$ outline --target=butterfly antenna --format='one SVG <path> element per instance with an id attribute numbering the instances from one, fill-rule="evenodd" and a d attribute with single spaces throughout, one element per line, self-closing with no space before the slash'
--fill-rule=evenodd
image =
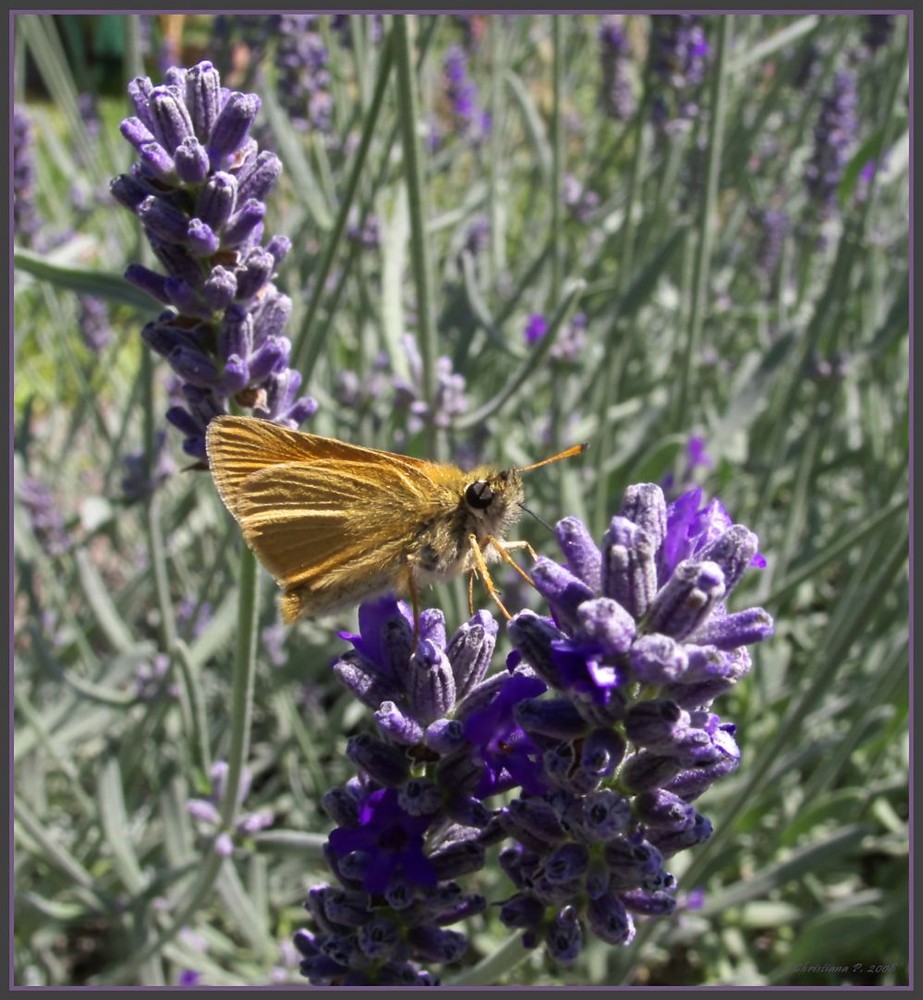
<path id="1" fill-rule="evenodd" d="M 586 443 L 581 443 L 572 446 L 563 451 L 536 463 L 523 467 L 517 469 L 516 471 L 521 473 L 531 471 L 556 461 L 578 455 L 585 451 L 590 446 Z"/>
<path id="2" fill-rule="evenodd" d="M 554 533 L 552 526 L 524 504 L 519 501 L 518 505 L 522 510 L 528 514 L 546 528 L 550 533 Z"/>

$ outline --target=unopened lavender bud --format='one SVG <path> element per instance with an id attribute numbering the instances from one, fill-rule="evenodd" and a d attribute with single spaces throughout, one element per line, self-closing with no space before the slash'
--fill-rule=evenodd
<path id="1" fill-rule="evenodd" d="M 250 364 L 253 380 L 258 383 L 265 381 L 271 375 L 283 371 L 287 365 L 290 355 L 290 341 L 284 337 L 270 337 L 251 355 Z"/>
<path id="2" fill-rule="evenodd" d="M 261 228 L 266 209 L 265 204 L 253 199 L 249 199 L 231 216 L 222 234 L 222 247 L 229 249 L 235 249 L 245 246 L 256 237 Z"/>
<path id="3" fill-rule="evenodd" d="M 207 175 L 209 164 L 207 153 L 202 145 L 197 139 L 190 137 L 185 140 L 176 150 L 173 157 L 177 177 L 183 183 L 189 185 L 196 185 L 202 183 Z"/>
<path id="4" fill-rule="evenodd" d="M 192 123 L 188 110 L 183 102 L 169 86 L 156 86 L 151 92 L 148 105 L 153 123 L 152 130 L 163 147 L 172 154 L 186 139 L 195 137 Z"/>
<path id="5" fill-rule="evenodd" d="M 242 269 L 238 269 L 238 298 L 245 302 L 257 295 L 266 285 L 269 281 L 275 268 L 275 261 L 272 255 L 260 248 L 254 248 L 246 254 Z"/>
<path id="6" fill-rule="evenodd" d="M 398 792 L 398 803 L 404 811 L 413 816 L 434 815 L 442 805 L 443 796 L 436 783 L 424 778 L 409 778 Z"/>
<path id="7" fill-rule="evenodd" d="M 568 568 L 577 577 L 594 593 L 601 592 L 601 553 L 582 521 L 575 517 L 566 517 L 558 522 L 555 528 L 555 532 L 559 545 L 567 560 Z"/>
<path id="8" fill-rule="evenodd" d="M 641 886 L 657 876 L 662 868 L 662 857 L 657 848 L 647 841 L 636 843 L 624 837 L 616 837 L 605 844 L 602 855 L 610 869 L 611 887 L 617 891 Z"/>
<path id="9" fill-rule="evenodd" d="M 545 905 L 536 897 L 530 894 L 520 893 L 505 902 L 500 908 L 499 917 L 504 926 L 515 929 L 520 929 L 535 926 L 542 920 L 545 910 Z"/>
<path id="10" fill-rule="evenodd" d="M 672 830 L 656 828 L 648 831 L 648 837 L 666 859 L 679 852 L 704 842 L 710 838 L 713 832 L 712 824 L 708 819 L 700 814 L 695 813 L 693 823 L 686 827 Z"/>
<path id="11" fill-rule="evenodd" d="M 552 606 L 556 613 L 570 626 L 576 626 L 579 620 L 577 613 L 578 605 L 594 598 L 594 593 L 585 583 L 565 569 L 547 558 L 540 557 L 532 568 L 531 573 L 536 587 Z"/>
<path id="12" fill-rule="evenodd" d="M 241 147 L 248 137 L 248 133 L 260 108 L 260 100 L 257 95 L 232 92 L 221 111 L 211 132 L 208 149 L 213 163 L 230 156 Z"/>
<path id="13" fill-rule="evenodd" d="M 612 520 L 603 540 L 602 571 L 602 589 L 604 594 L 617 602 L 636 620 L 643 616 L 657 591 L 657 578 L 655 560 L 656 546 L 646 531 L 624 517 L 616 516 Z"/>
<path id="14" fill-rule="evenodd" d="M 359 800 L 345 787 L 336 787 L 324 793 L 321 800 L 322 808 L 337 826 L 353 827 L 358 825 L 359 809 Z"/>
<path id="15" fill-rule="evenodd" d="M 554 849 L 545 859 L 543 866 L 547 877 L 553 883 L 568 883 L 583 876 L 589 866 L 590 858 L 588 849 L 582 844 L 568 842 Z"/>
<path id="16" fill-rule="evenodd" d="M 339 680 L 357 699 L 370 708 L 377 709 L 383 701 L 399 699 L 399 693 L 391 682 L 382 677 L 380 673 L 351 653 L 345 653 L 333 666 L 333 671 Z"/>
<path id="17" fill-rule="evenodd" d="M 323 886 L 324 891 L 319 897 L 315 897 L 312 911 L 316 912 L 317 902 L 322 906 L 324 915 L 333 923 L 354 927 L 361 927 L 368 919 L 369 898 L 366 893 L 356 890 L 348 890 L 327 886 Z"/>
<path id="18" fill-rule="evenodd" d="M 431 854 L 428 859 L 439 880 L 455 879 L 483 868 L 485 861 L 485 850 L 480 844 L 471 841 L 452 844 Z"/>
<path id="19" fill-rule="evenodd" d="M 188 383 L 202 387 L 215 386 L 219 380 L 219 373 L 213 361 L 201 351 L 181 346 L 171 352 L 168 359 L 171 366 L 176 373 Z"/>
<path id="20" fill-rule="evenodd" d="M 572 964 L 578 958 L 583 946 L 583 932 L 576 907 L 567 905 L 556 916 L 547 929 L 545 937 L 545 944 L 549 957 L 554 961 L 562 965 Z"/>
<path id="21" fill-rule="evenodd" d="M 739 581 L 750 564 L 758 549 L 758 537 L 743 525 L 733 525 L 697 553 L 697 558 L 714 562 L 720 567 L 724 576 L 726 592 L 729 593 Z"/>
<path id="22" fill-rule="evenodd" d="M 468 939 L 459 932 L 439 928 L 429 925 L 418 925 L 408 932 L 407 937 L 416 952 L 425 960 L 446 964 L 456 962 L 463 956 L 468 947 Z"/>
<path id="23" fill-rule="evenodd" d="M 223 172 L 216 172 L 210 177 L 197 196 L 195 210 L 196 216 L 204 221 L 215 231 L 220 232 L 225 227 L 233 212 L 237 198 L 238 181 L 233 175 Z"/>
<path id="24" fill-rule="evenodd" d="M 644 483 L 630 486 L 626 489 L 620 514 L 644 530 L 655 549 L 659 548 L 666 536 L 666 503 L 662 489 L 656 484 Z"/>
<path id="25" fill-rule="evenodd" d="M 151 194 L 149 187 L 145 186 L 129 175 L 121 175 L 110 182 L 110 192 L 117 201 L 135 213 L 139 207 Z M 140 265 L 129 265 L 129 267 L 140 267 Z"/>
<path id="26" fill-rule="evenodd" d="M 629 944 L 636 934 L 633 920 L 618 896 L 611 892 L 595 899 L 590 900 L 587 907 L 587 917 L 590 927 L 596 936 L 609 944 L 622 945 Z"/>
<path id="27" fill-rule="evenodd" d="M 498 629 L 495 619 L 488 612 L 480 611 L 471 620 L 462 624 L 452 637 L 445 649 L 446 656 L 451 666 L 455 681 L 457 697 L 461 700 L 485 676 L 494 651 Z"/>
<path id="28" fill-rule="evenodd" d="M 202 287 L 202 295 L 203 299 L 210 309 L 216 312 L 224 311 L 234 299 L 237 289 L 236 277 L 233 272 L 223 266 L 219 265 L 214 267 Z"/>
<path id="29" fill-rule="evenodd" d="M 143 147 L 149 143 L 156 142 L 156 138 L 147 126 L 140 118 L 134 117 L 130 117 L 123 120 L 120 125 L 120 131 L 123 137 L 139 152 Z"/>
<path id="30" fill-rule="evenodd" d="M 380 784 L 389 787 L 398 787 L 409 774 L 409 763 L 403 751 L 384 742 L 368 734 L 361 734 L 351 738 L 347 743 L 346 754 L 355 765 Z"/>
<path id="31" fill-rule="evenodd" d="M 437 782 L 442 788 L 451 790 L 455 794 L 463 795 L 474 792 L 480 782 L 483 772 L 483 765 L 465 748 L 441 758 L 437 766 Z"/>
<path id="32" fill-rule="evenodd" d="M 246 361 L 233 354 L 226 362 L 223 374 L 219 383 L 223 394 L 227 396 L 233 396 L 245 389 L 250 381 L 250 371 Z"/>
<path id="33" fill-rule="evenodd" d="M 458 719 L 438 719 L 425 728 L 422 739 L 425 745 L 431 750 L 441 755 L 446 755 L 462 748 L 466 742 L 463 724 Z"/>
<path id="34" fill-rule="evenodd" d="M 683 769 L 671 777 L 664 780 L 661 786 L 688 801 L 692 801 L 704 792 L 715 782 L 735 771 L 739 765 L 739 758 L 724 757 L 713 763 L 705 766 Z"/>
<path id="35" fill-rule="evenodd" d="M 657 594 L 650 606 L 642 624 L 643 630 L 652 633 L 658 632 L 680 640 L 694 632 L 705 620 L 715 605 L 725 594 L 723 574 L 716 563 L 684 560 L 677 566 L 669 580 Z"/>
<path id="36" fill-rule="evenodd" d="M 514 708 L 514 719 L 524 730 L 564 740 L 574 739 L 586 733 L 590 726 L 568 698 L 547 699 L 537 698 L 521 700 Z"/>
<path id="37" fill-rule="evenodd" d="M 193 219 L 188 222 L 186 237 L 186 241 L 191 253 L 197 257 L 205 258 L 210 257 L 216 253 L 219 247 L 219 238 L 209 226 L 198 219 Z"/>
<path id="38" fill-rule="evenodd" d="M 591 840 L 606 841 L 627 829 L 632 818 L 631 807 L 627 799 L 611 789 L 599 789 L 588 794 L 581 802 L 580 828 Z"/>
<path id="39" fill-rule="evenodd" d="M 139 158 L 149 172 L 161 180 L 169 183 L 174 179 L 176 172 L 174 160 L 157 141 L 143 144 L 138 152 Z"/>
<path id="40" fill-rule="evenodd" d="M 161 199 L 150 196 L 138 206 L 137 213 L 147 230 L 153 235 L 170 244 L 185 244 L 187 236 L 187 219 L 185 215 Z"/>
<path id="41" fill-rule="evenodd" d="M 719 617 L 713 616 L 697 629 L 694 635 L 695 642 L 701 644 L 709 644 L 721 650 L 729 650 L 759 642 L 773 634 L 774 628 L 772 617 L 763 608 L 751 608 L 746 610 Z"/>
<path id="42" fill-rule="evenodd" d="M 423 726 L 404 712 L 392 701 L 384 701 L 375 713 L 375 719 L 381 733 L 392 742 L 402 745 L 412 746 L 422 740 L 424 731 Z"/>
<path id="43" fill-rule="evenodd" d="M 671 637 L 656 633 L 639 636 L 632 646 L 628 658 L 633 673 L 642 683 L 658 686 L 681 679 L 688 668 L 688 656 L 684 646 Z"/>
<path id="44" fill-rule="evenodd" d="M 289 238 L 281 235 L 277 235 L 272 237 L 266 246 L 266 250 L 272 254 L 277 266 L 278 266 L 291 250 L 292 243 Z"/>
<path id="45" fill-rule="evenodd" d="M 270 192 L 282 173 L 282 163 L 278 156 L 270 151 L 261 151 L 254 161 L 252 169 L 241 173 L 240 190 L 240 196 L 241 200 L 252 198 L 263 201 Z"/>
<path id="46" fill-rule="evenodd" d="M 219 74 L 211 62 L 203 61 L 188 70 L 185 79 L 185 97 L 196 134 L 204 141 L 212 132 L 220 112 L 221 88 Z"/>
<path id="47" fill-rule="evenodd" d="M 675 742 L 677 731 L 688 725 L 689 717 L 674 702 L 664 699 L 656 699 L 636 703 L 629 711 L 625 720 L 625 731 L 628 739 L 639 745 L 655 749 L 668 748 Z"/>
<path id="48" fill-rule="evenodd" d="M 580 767 L 584 769 L 598 781 L 611 776 L 623 759 L 626 747 L 624 741 L 616 731 L 607 728 L 594 730 L 583 741 L 580 754 Z"/>
<path id="49" fill-rule="evenodd" d="M 391 955 L 400 941 L 401 929 L 397 921 L 387 913 L 377 912 L 369 919 L 366 913 L 367 922 L 359 928 L 357 935 L 357 941 L 363 954 L 370 958 L 385 958 Z"/>
<path id="50" fill-rule="evenodd" d="M 615 601 L 610 598 L 598 598 L 583 602 L 577 609 L 577 619 L 580 636 L 599 644 L 606 655 L 620 655 L 628 651 L 635 636 L 636 626 L 630 614 Z"/>
<path id="51" fill-rule="evenodd" d="M 450 664 L 443 650 L 428 640 L 421 639 L 409 661 L 405 682 L 408 696 L 414 716 L 425 725 L 448 714 L 455 702 L 455 684 Z"/>
<path id="52" fill-rule="evenodd" d="M 560 688 L 562 683 L 557 667 L 553 663 L 551 655 L 551 643 L 561 637 L 560 632 L 550 623 L 527 609 L 513 617 L 508 626 L 510 638 L 517 649 L 540 678 L 553 687 Z"/>
<path id="53" fill-rule="evenodd" d="M 528 847 L 530 843 L 538 845 L 536 849 L 541 849 L 548 844 L 564 839 L 565 833 L 551 806 L 540 799 L 514 799 L 501 813 L 501 822 L 510 835 L 521 841 Z"/>
<path id="54" fill-rule="evenodd" d="M 124 273 L 124 277 L 132 284 L 165 305 L 170 303 L 166 290 L 167 278 L 139 264 L 129 264 Z"/>
<path id="55" fill-rule="evenodd" d="M 638 818 L 649 827 L 662 827 L 674 829 L 683 829 L 693 825 L 696 813 L 694 807 L 676 795 L 663 789 L 654 789 L 643 793 L 635 798 L 634 805 Z"/>
<path id="56" fill-rule="evenodd" d="M 661 890 L 651 892 L 641 889 L 632 889 L 619 894 L 625 908 L 631 912 L 641 915 L 660 917 L 670 915 L 676 909 L 677 901 L 674 897 Z"/>
<path id="57" fill-rule="evenodd" d="M 673 778 L 682 770 L 681 765 L 673 757 L 658 755 L 646 750 L 642 750 L 628 759 L 620 771 L 621 782 L 628 791 L 637 793 L 661 786 Z M 677 795 L 683 793 L 677 790 Z"/>

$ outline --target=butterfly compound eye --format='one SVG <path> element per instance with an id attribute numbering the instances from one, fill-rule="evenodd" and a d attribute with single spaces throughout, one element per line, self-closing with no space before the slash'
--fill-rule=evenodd
<path id="1" fill-rule="evenodd" d="M 494 497 L 494 493 L 489 483 L 485 480 L 481 480 L 472 483 L 467 486 L 465 492 L 465 500 L 472 508 L 479 509 L 486 509 L 490 504 Z"/>

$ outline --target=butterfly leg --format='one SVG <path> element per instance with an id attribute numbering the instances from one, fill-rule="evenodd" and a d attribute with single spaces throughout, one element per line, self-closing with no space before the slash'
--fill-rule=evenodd
<path id="1" fill-rule="evenodd" d="M 475 568 L 478 575 L 491 597 L 497 605 L 504 617 L 509 621 L 512 617 L 501 600 L 488 570 L 481 548 L 476 535 L 470 534 L 468 538 L 469 544 L 475 564 Z"/>
<path id="2" fill-rule="evenodd" d="M 502 542 L 493 536 L 487 536 L 487 541 L 498 553 L 502 560 L 509 564 L 532 588 L 536 586 L 531 576 L 516 563 L 509 553 L 513 549 L 526 549 L 534 561 L 539 557 L 531 545 L 525 541 Z"/>
<path id="3" fill-rule="evenodd" d="M 476 573 L 473 569 L 469 574 L 468 579 L 468 597 L 469 615 L 473 617 L 475 612 L 474 597 L 474 582 Z"/>

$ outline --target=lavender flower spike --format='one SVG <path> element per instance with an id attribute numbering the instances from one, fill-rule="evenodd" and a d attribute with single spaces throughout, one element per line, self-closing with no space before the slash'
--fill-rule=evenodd
<path id="1" fill-rule="evenodd" d="M 163 271 L 155 272 L 136 264 L 127 269 L 125 277 L 169 307 L 143 331 L 144 340 L 167 360 L 180 379 L 176 400 L 166 419 L 185 434 L 184 451 L 204 462 L 206 425 L 214 416 L 228 411 L 228 400 L 294 430 L 316 410 L 316 403 L 309 397 L 296 398 L 301 376 L 288 367 L 290 344 L 282 333 L 292 305 L 271 280 L 290 243 L 279 235 L 263 245 L 264 199 L 281 173 L 281 163 L 273 152 L 261 152 L 250 133 L 261 104 L 258 96 L 223 89 L 217 70 L 207 61 L 188 69 L 168 69 L 165 84 L 156 87 L 148 77 L 138 77 L 128 86 L 136 114 L 122 122 L 122 132 L 140 157 L 129 172 L 113 180 L 111 194 L 138 217 Z"/>

